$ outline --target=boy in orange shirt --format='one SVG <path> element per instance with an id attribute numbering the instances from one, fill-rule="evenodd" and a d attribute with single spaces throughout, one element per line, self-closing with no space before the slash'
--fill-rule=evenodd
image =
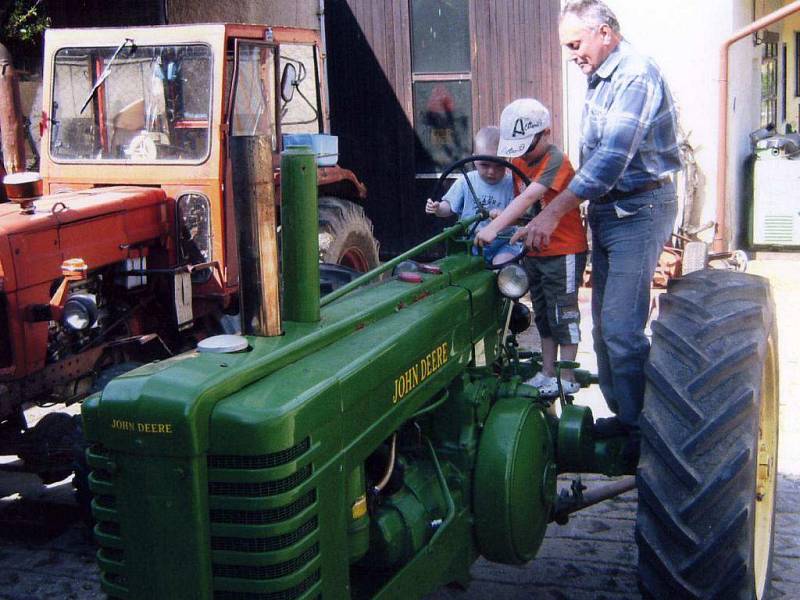
<path id="1" fill-rule="evenodd" d="M 560 348 L 560 360 L 575 361 L 580 337 L 580 313 L 578 303 L 578 291 L 586 264 L 587 243 L 578 208 L 563 216 L 553 233 L 548 246 L 540 250 L 528 249 L 523 264 L 531 281 L 531 292 L 535 323 L 542 341 L 542 371 L 527 383 L 538 388 L 543 395 L 552 396 L 558 393 L 555 364 Z M 500 215 L 476 235 L 475 243 L 480 246 L 491 243 L 501 230 L 513 224 L 530 210 L 537 201 L 543 207 L 568 185 L 574 174 L 574 170 L 567 156 L 548 140 L 551 121 L 549 111 L 536 99 L 524 98 L 513 101 L 503 110 L 500 123 L 501 137 L 497 155 L 512 158 L 512 163 L 530 178 L 531 184 L 526 187 L 518 177 L 514 177 L 516 196 Z M 563 369 L 561 373 L 564 393 L 575 393 L 580 389 L 571 370 Z M 525 235 L 524 229 L 512 236 L 512 242 Z"/>

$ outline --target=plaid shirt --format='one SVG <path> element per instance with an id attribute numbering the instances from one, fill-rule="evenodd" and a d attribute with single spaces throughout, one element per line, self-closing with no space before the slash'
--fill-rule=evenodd
<path id="1" fill-rule="evenodd" d="M 568 187 L 578 197 L 591 200 L 599 198 L 613 189 L 624 192 L 634 190 L 680 169 L 681 163 L 677 142 L 677 120 L 671 95 L 659 69 L 652 60 L 636 53 L 624 39 L 589 78 L 582 125 L 581 166 Z"/>

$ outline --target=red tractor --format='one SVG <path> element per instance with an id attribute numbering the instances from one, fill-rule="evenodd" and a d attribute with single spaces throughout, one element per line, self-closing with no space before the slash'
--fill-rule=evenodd
<path id="1" fill-rule="evenodd" d="M 238 328 L 239 261 L 232 192 L 239 160 L 264 162 L 277 190 L 281 172 L 272 170 L 271 154 L 281 152 L 286 141 L 318 148 L 320 261 L 337 265 L 323 270 L 329 277 L 323 284 L 333 288 L 353 271 L 366 271 L 378 264 L 378 247 L 361 206 L 367 191 L 354 174 L 336 165 L 336 138 L 324 134 L 328 124 L 323 59 L 318 31 L 250 25 L 216 24 L 119 29 L 51 30 L 46 33 L 40 176 L 10 171 L 5 189 L 12 201 L 0 205 L 0 455 L 19 455 L 24 470 L 35 472 L 46 482 L 59 480 L 70 473 L 76 421 L 64 412 L 52 412 L 29 428 L 24 409 L 33 404 L 74 404 L 122 369 L 182 351 L 204 337 Z M 236 137 L 255 135 L 271 141 L 271 148 L 234 158 L 231 147 Z M 253 194 L 268 194 L 271 207 L 279 205 L 279 195 L 268 185 L 254 187 Z"/>

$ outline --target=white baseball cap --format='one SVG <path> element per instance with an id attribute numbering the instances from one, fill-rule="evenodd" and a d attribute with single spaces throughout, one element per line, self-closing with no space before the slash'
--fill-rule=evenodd
<path id="1" fill-rule="evenodd" d="M 530 98 L 522 98 L 514 101 L 505 107 L 501 114 L 500 127 L 501 138 L 498 148 L 498 155 L 511 158 L 520 156 L 526 152 L 535 136 L 540 132 L 550 127 L 551 119 L 548 109 L 537 100 Z"/>

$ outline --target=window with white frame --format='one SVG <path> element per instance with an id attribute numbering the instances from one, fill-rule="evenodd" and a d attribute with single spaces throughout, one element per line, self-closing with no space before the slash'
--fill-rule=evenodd
<path id="1" fill-rule="evenodd" d="M 761 72 L 761 99 L 760 124 L 763 128 L 769 124 L 777 126 L 778 87 L 778 36 L 772 32 L 765 32 L 762 47 Z"/>

